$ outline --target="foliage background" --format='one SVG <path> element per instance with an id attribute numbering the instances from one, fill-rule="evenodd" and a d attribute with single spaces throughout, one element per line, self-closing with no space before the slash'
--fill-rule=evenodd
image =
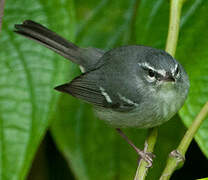
<path id="1" fill-rule="evenodd" d="M 126 44 L 141 44 L 164 49 L 167 34 L 169 11 L 169 0 L 128 0 L 113 1 L 105 0 L 98 1 L 92 0 L 85 1 L 77 0 L 54 0 L 46 1 L 42 0 L 30 1 L 19 0 L 17 1 L 7 1 L 5 5 L 5 12 L 0 40 L 0 162 L 0 179 L 7 180 L 24 179 L 27 175 L 36 151 L 47 130 L 49 131 L 58 149 L 63 155 L 74 177 L 78 179 L 133 179 L 137 164 L 137 158 L 135 153 L 117 134 L 114 130 L 95 118 L 91 107 L 78 100 L 66 95 L 61 94 L 52 90 L 55 86 L 69 81 L 80 73 L 77 67 L 49 50 L 19 36 L 13 33 L 14 24 L 20 23 L 26 19 L 31 19 L 41 23 L 79 45 L 83 47 L 91 46 L 99 48 L 108 49 Z M 208 67 L 207 63 L 208 57 L 207 44 L 208 46 L 207 21 L 208 0 L 188 0 L 184 6 L 180 25 L 181 29 L 176 57 L 183 65 L 189 74 L 191 85 L 189 96 L 184 107 L 180 112 L 180 116 L 176 116 L 169 122 L 161 126 L 155 153 L 157 157 L 154 163 L 154 168 L 150 171 L 149 179 L 158 179 L 159 174 L 164 166 L 168 153 L 175 148 L 185 131 L 183 123 L 188 126 L 194 118 L 208 98 Z M 206 119 L 195 138 L 205 156 L 208 156 L 208 121 Z M 146 130 L 129 129 L 125 131 L 138 147 L 142 147 L 146 134 Z M 50 156 L 51 163 L 55 163 L 54 157 Z"/>

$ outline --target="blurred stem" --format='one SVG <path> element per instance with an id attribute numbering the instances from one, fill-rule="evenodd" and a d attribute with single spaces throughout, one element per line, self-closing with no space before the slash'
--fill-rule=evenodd
<path id="1" fill-rule="evenodd" d="M 138 10 L 139 8 L 140 0 L 135 0 L 134 7 L 133 11 L 132 18 L 130 26 L 130 36 L 128 41 L 130 41 L 127 43 L 131 44 L 134 44 L 136 40 L 136 30 L 135 25 L 137 17 Z"/>
<path id="2" fill-rule="evenodd" d="M 208 114 L 208 101 L 203 107 L 200 112 L 197 116 L 194 121 L 190 127 L 187 131 L 182 140 L 177 149 L 178 149 L 179 152 L 184 152 L 182 151 L 186 152 L 193 138 L 201 124 Z M 184 154 L 186 153 L 182 154 L 182 155 L 186 155 Z"/>
<path id="3" fill-rule="evenodd" d="M 157 137 L 158 132 L 157 128 L 151 128 L 153 129 L 149 129 L 147 138 L 145 142 L 145 146 L 144 150 L 145 152 L 149 152 L 151 153 L 153 152 Z M 144 180 L 147 174 L 149 168 L 147 167 L 148 163 L 145 161 L 141 159 L 138 166 L 136 174 L 134 180 Z"/>
<path id="4" fill-rule="evenodd" d="M 165 168 L 163 172 L 161 178 L 160 176 L 160 180 L 169 180 L 169 179 L 174 171 L 177 167 L 181 161 L 185 156 L 185 154 L 193 138 L 204 119 L 207 117 L 208 113 L 208 101 L 201 110 L 199 114 L 197 116 L 192 124 L 187 131 L 180 143 L 178 147 L 174 152 L 176 152 L 182 157 L 181 159 L 173 156 L 171 154 L 169 157 Z"/>
<path id="5" fill-rule="evenodd" d="M 0 0 L 0 33 L 1 31 L 2 25 L 2 21 L 4 12 L 4 8 L 5 0 Z"/>
<path id="6" fill-rule="evenodd" d="M 168 35 L 166 45 L 166 51 L 173 56 L 175 55 L 176 48 L 178 39 L 179 31 L 180 19 L 181 11 L 184 1 L 185 0 L 171 0 L 170 11 L 169 26 L 168 31 Z M 150 131 L 146 141 L 147 143 L 147 152 L 153 152 L 154 146 L 156 142 L 157 134 L 156 136 L 158 129 L 156 128 L 152 128 L 154 129 L 150 129 Z M 146 176 L 148 169 L 146 164 L 142 159 L 137 169 L 135 180 L 144 180 Z"/>
<path id="7" fill-rule="evenodd" d="M 181 11 L 184 1 L 185 0 L 171 0 L 170 15 L 169 22 L 168 35 L 166 45 L 166 51 L 172 55 L 173 57 L 175 54 L 178 38 L 179 33 L 180 19 Z"/>

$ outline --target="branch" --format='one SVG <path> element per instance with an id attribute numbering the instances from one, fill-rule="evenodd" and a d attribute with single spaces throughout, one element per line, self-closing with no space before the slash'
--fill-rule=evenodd
<path id="1" fill-rule="evenodd" d="M 153 152 L 157 137 L 158 132 L 157 128 L 151 128 L 153 129 L 149 129 L 148 135 L 146 141 L 145 140 L 145 145 L 144 152 L 152 153 Z M 141 159 L 138 166 L 134 180 L 144 180 L 147 174 L 149 167 L 147 167 L 148 163 L 146 162 L 142 159 Z"/>
<path id="2" fill-rule="evenodd" d="M 207 117 L 208 113 L 208 101 L 201 110 L 192 124 L 187 131 L 180 143 L 178 147 L 175 151 L 176 152 L 180 154 L 180 156 L 185 157 L 185 154 L 191 142 L 204 119 Z M 168 159 L 166 166 L 163 172 L 161 178 L 160 176 L 160 180 L 168 180 L 179 164 L 180 161 L 181 160 L 172 156 L 171 155 Z"/>
<path id="3" fill-rule="evenodd" d="M 1 33 L 2 21 L 4 9 L 4 6 L 5 0 L 0 0 L 0 31 Z"/>

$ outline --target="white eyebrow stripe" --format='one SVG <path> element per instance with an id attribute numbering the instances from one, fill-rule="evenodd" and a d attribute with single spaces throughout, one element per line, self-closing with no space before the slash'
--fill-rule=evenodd
<path id="1" fill-rule="evenodd" d="M 178 67 L 178 64 L 175 64 L 175 69 L 174 71 L 175 73 Z"/>
<path id="2" fill-rule="evenodd" d="M 171 69 L 172 76 L 173 75 L 174 75 L 176 71 L 177 67 L 178 69 L 178 64 L 176 62 L 174 69 Z"/>
<path id="3" fill-rule="evenodd" d="M 154 70 L 152 71 L 157 71 L 146 62 L 142 62 L 144 63 L 138 63 L 139 66 L 146 67 L 149 69 Z"/>
<path id="4" fill-rule="evenodd" d="M 157 70 L 155 71 L 163 76 L 166 76 L 166 71 L 161 69 Z"/>
<path id="5" fill-rule="evenodd" d="M 155 69 L 146 62 L 142 62 L 144 63 L 138 63 L 139 66 L 145 67 L 154 71 L 162 75 L 163 76 L 167 75 L 166 74 L 166 71 L 162 69 L 156 69 L 158 70 Z"/>

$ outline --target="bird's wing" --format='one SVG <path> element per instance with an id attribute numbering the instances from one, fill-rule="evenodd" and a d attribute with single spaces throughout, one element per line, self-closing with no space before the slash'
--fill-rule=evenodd
<path id="1" fill-rule="evenodd" d="M 87 74 L 83 74 L 73 80 L 69 83 L 68 83 L 55 87 L 55 89 L 62 92 L 67 93 L 75 97 L 83 100 L 94 105 L 104 107 L 106 106 L 106 102 L 105 98 L 102 94 L 100 90 L 97 86 L 95 81 L 92 80 L 94 79 L 87 78 Z"/>
<path id="2" fill-rule="evenodd" d="M 98 85 L 96 81 L 92 77 L 88 77 L 88 73 L 85 73 L 76 78 L 69 83 L 68 83 L 55 87 L 55 89 L 62 92 L 67 93 L 75 97 L 83 100 L 98 107 L 109 108 L 116 111 L 123 112 L 127 112 L 135 108 L 136 104 L 124 99 L 119 96 L 115 96 L 111 95 L 108 91 L 107 93 L 104 88 Z"/>

